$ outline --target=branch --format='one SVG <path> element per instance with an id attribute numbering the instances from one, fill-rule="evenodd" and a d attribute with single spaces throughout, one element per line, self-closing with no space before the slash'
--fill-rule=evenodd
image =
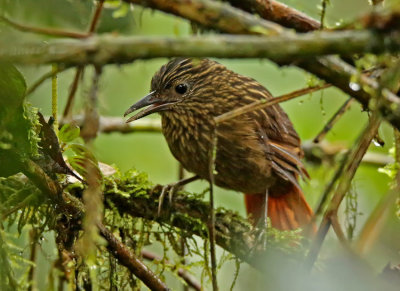
<path id="1" fill-rule="evenodd" d="M 55 63 L 60 63 L 70 66 L 81 66 L 89 64 L 99 65 L 129 63 L 137 59 L 145 59 L 161 57 L 210 57 L 233 58 L 266 58 L 279 63 L 285 63 L 302 58 L 309 58 L 321 55 L 337 54 L 348 55 L 359 53 L 373 53 L 396 52 L 400 51 L 400 31 L 387 32 L 379 34 L 371 30 L 350 30 L 352 31 L 314 32 L 302 34 L 287 34 L 265 38 L 254 36 L 211 36 L 175 38 L 167 37 L 128 37 L 108 35 L 102 36 L 94 36 L 84 40 L 64 39 L 51 40 L 45 43 L 38 41 L 14 44 L 6 43 L 0 43 L 0 61 L 7 61 L 19 64 L 30 65 L 35 65 Z M 307 70 L 322 74 L 311 66 L 299 65 Z M 319 63 L 313 62 L 314 66 L 327 59 L 321 59 Z M 329 70 L 326 74 L 332 74 Z"/>
<path id="2" fill-rule="evenodd" d="M 142 262 L 122 243 L 103 225 L 99 224 L 98 227 L 102 236 L 108 241 L 107 248 L 113 256 L 117 258 L 120 263 L 125 266 L 148 287 L 152 290 L 170 290 L 152 271 Z"/>
<path id="3" fill-rule="evenodd" d="M 142 119 L 138 120 L 133 123 L 127 123 L 123 118 L 119 117 L 108 117 L 100 116 L 100 120 L 99 131 L 103 133 L 112 133 L 116 132 L 124 134 L 138 132 L 161 132 L 161 125 L 159 119 Z M 61 126 L 65 124 L 70 122 L 82 127 L 84 120 L 84 115 L 78 115 L 69 120 L 61 120 L 60 123 Z"/>
<path id="4" fill-rule="evenodd" d="M 104 205 L 114 211 L 117 209 L 121 215 L 125 214 L 135 217 L 139 217 L 165 224 L 182 229 L 190 235 L 196 235 L 205 239 L 208 238 L 207 228 L 207 224 L 209 217 L 209 204 L 198 198 L 179 192 L 174 195 L 173 206 L 166 201 L 160 214 L 158 214 L 158 199 L 161 193 L 161 189 L 155 190 L 149 187 L 144 189 L 132 190 L 133 178 L 128 181 L 112 180 L 105 185 L 104 194 L 105 198 Z M 233 212 L 222 209 L 216 210 L 216 243 L 220 246 L 248 263 L 255 265 L 258 263 L 254 260 L 261 254 L 253 249 L 254 240 L 251 226 L 246 219 Z M 37 164 L 29 160 L 23 161 L 23 173 L 44 193 L 52 200 L 59 205 L 62 211 L 78 220 L 85 212 L 82 202 L 77 198 L 65 192 L 61 192 L 60 185 L 49 177 Z M 76 186 L 77 195 L 82 196 L 83 189 L 78 184 L 71 184 L 71 192 Z M 263 267 L 262 263 L 259 267 Z M 131 192 L 125 193 L 130 190 Z"/>
<path id="5" fill-rule="evenodd" d="M 327 233 L 332 223 L 332 218 L 336 219 L 339 206 L 350 186 L 353 178 L 358 168 L 363 156 L 364 156 L 381 123 L 381 119 L 378 114 L 374 112 L 368 125 L 351 151 L 341 174 L 341 178 L 334 195 L 331 200 L 328 206 L 318 231 L 317 235 L 312 244 L 306 262 L 307 267 L 311 268 L 318 256 L 321 247 Z"/>
<path id="6" fill-rule="evenodd" d="M 132 3 L 140 4 L 185 18 L 205 26 L 220 30 L 224 32 L 233 34 L 237 33 L 236 28 L 229 25 L 222 25 L 220 21 L 214 21 L 216 17 L 224 19 L 226 13 L 240 18 L 246 16 L 246 24 L 253 18 L 251 22 L 256 22 L 257 18 L 248 13 L 244 14 L 239 9 L 234 9 L 229 5 L 215 5 L 215 1 L 205 0 L 123 0 Z M 351 81 L 352 74 L 357 76 L 357 70 L 353 67 L 344 62 L 340 62 L 330 58 L 321 58 L 317 60 L 297 61 L 296 65 L 306 70 L 330 83 L 356 99 L 367 108 L 374 110 L 374 108 L 369 108 L 369 99 L 372 86 L 372 95 L 376 95 L 377 91 L 377 86 L 370 84 L 374 81 L 364 76 L 364 84 L 369 83 L 367 87 L 361 86 L 359 90 L 352 90 L 348 85 Z M 391 98 L 390 102 L 383 102 L 381 110 L 387 120 L 398 129 L 400 129 L 400 103 L 397 97 Z M 281 27 L 275 32 L 285 37 L 290 35 L 289 31 Z M 266 32 L 265 29 L 257 30 L 258 34 L 263 35 L 271 34 L 271 31 Z M 271 22 L 264 20 L 259 20 L 258 24 L 262 27 Z M 205 9 L 208 15 L 215 16 L 206 18 L 200 16 Z M 254 26 L 247 27 L 248 33 L 254 33 Z M 395 17 L 391 18 L 386 15 L 384 19 L 398 19 L 396 11 L 394 13 Z M 289 64 L 286 62 L 278 62 L 281 64 Z M 276 29 L 273 25 L 269 29 Z M 388 89 L 381 90 L 387 93 Z M 269 58 L 272 60 L 277 61 L 275 58 Z M 393 28 L 399 27 L 396 24 Z M 389 103 L 394 101 L 394 105 Z M 393 31 L 389 33 L 397 33 Z M 335 77 L 339 77 L 338 81 Z M 378 53 L 378 51 L 373 52 Z"/>
<path id="7" fill-rule="evenodd" d="M 294 28 L 297 32 L 306 32 L 319 29 L 321 24 L 316 20 L 297 10 L 288 6 L 277 1 L 271 0 L 264 1 L 260 0 L 223 0 L 228 2 L 232 5 L 237 7 L 250 13 L 254 12 L 261 16 L 262 18 L 278 23 L 283 26 L 290 28 Z"/>
<path id="8" fill-rule="evenodd" d="M 117 209 L 121 215 L 125 214 L 134 217 L 138 217 L 179 228 L 187 233 L 187 235 L 196 235 L 205 239 L 208 239 L 207 226 L 209 219 L 210 208 L 209 204 L 199 199 L 181 192 L 174 194 L 174 199 L 172 204 L 165 200 L 162 210 L 158 214 L 158 200 L 162 190 L 148 188 L 142 189 L 137 193 L 133 191 L 127 195 L 121 195 L 121 191 L 125 192 L 131 188 L 122 181 L 117 180 L 117 183 L 107 184 L 105 190 L 105 207 L 113 210 Z M 218 245 L 247 262 L 253 265 L 255 259 L 251 254 L 254 239 L 251 230 L 251 226 L 246 219 L 233 212 L 221 209 L 217 209 L 215 214 L 216 216 L 216 241 Z"/>
<path id="9" fill-rule="evenodd" d="M 248 13 L 221 2 L 206 0 L 122 0 L 128 3 L 137 4 L 180 16 L 197 23 L 205 27 L 219 30 L 223 32 L 228 32 L 232 34 L 252 34 L 275 35 L 283 32 L 284 28 L 270 21 L 260 19 Z"/>
<path id="10" fill-rule="evenodd" d="M 181 268 L 178 268 L 177 273 L 187 284 L 189 286 L 196 290 L 200 291 L 202 290 L 202 286 L 201 285 L 195 278 L 190 275 L 189 275 L 187 271 Z M 141 255 L 143 258 L 148 260 L 155 261 L 159 261 L 159 262 L 163 261 L 163 258 L 151 252 L 146 250 L 142 250 Z M 165 260 L 165 264 L 171 264 L 170 262 L 166 261 Z M 176 269 L 176 266 L 172 267 Z"/>
<path id="11" fill-rule="evenodd" d="M 23 172 L 39 189 L 58 205 L 63 213 L 78 220 L 85 212 L 82 202 L 77 198 L 65 192 L 63 193 L 59 184 L 53 180 L 34 162 L 30 160 L 21 161 Z M 98 227 L 102 235 L 108 242 L 107 248 L 109 249 L 111 254 L 119 260 L 121 264 L 125 266 L 134 274 L 144 282 L 147 286 L 153 290 L 169 290 L 163 282 L 139 260 L 134 256 L 126 246 L 121 243 L 102 225 L 98 223 Z"/>

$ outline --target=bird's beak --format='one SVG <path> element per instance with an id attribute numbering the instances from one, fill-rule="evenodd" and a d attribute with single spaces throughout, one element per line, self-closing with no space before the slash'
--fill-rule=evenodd
<path id="1" fill-rule="evenodd" d="M 151 92 L 136 103 L 131 106 L 124 114 L 124 117 L 133 112 L 144 107 L 148 106 L 150 106 L 145 109 L 139 112 L 133 116 L 129 118 L 126 122 L 127 123 L 134 121 L 151 114 L 157 112 L 168 110 L 173 103 L 176 103 L 170 101 L 162 100 L 156 96 L 155 91 L 153 91 Z"/>

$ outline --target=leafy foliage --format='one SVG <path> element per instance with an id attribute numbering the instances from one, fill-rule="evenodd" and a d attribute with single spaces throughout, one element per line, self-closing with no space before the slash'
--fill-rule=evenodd
<path id="1" fill-rule="evenodd" d="M 25 79 L 22 75 L 13 65 L 5 63 L 0 66 L 0 164 L 8 166 L 0 168 L 0 176 L 8 176 L 17 173 L 20 169 L 20 163 L 22 159 L 38 156 L 38 141 L 39 143 L 38 131 L 39 125 L 36 113 L 36 109 L 24 103 L 26 87 Z"/>

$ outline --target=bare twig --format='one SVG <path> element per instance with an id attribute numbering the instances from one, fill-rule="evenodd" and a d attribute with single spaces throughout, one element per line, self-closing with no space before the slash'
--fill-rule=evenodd
<path id="1" fill-rule="evenodd" d="M 8 24 L 14 28 L 20 31 L 25 32 L 30 32 L 38 34 L 42 34 L 47 35 L 61 37 L 76 38 L 81 39 L 86 38 L 90 35 L 88 34 L 78 32 L 68 31 L 58 29 L 50 28 L 33 27 L 31 26 L 20 24 L 11 20 L 3 15 L 0 15 L 0 20 Z"/>
<path id="2" fill-rule="evenodd" d="M 187 273 L 185 269 L 178 268 L 177 273 L 187 284 L 187 286 L 189 286 L 198 291 L 203 290 L 201 284 L 192 276 Z M 148 260 L 155 261 L 163 261 L 163 259 L 159 256 L 152 252 L 146 250 L 142 250 L 141 254 L 143 258 Z M 165 264 L 171 264 L 167 261 L 164 261 Z M 171 268 L 174 269 L 174 268 L 175 267 Z"/>
<path id="3" fill-rule="evenodd" d="M 28 282 L 29 284 L 28 291 L 35 290 L 36 290 L 36 284 L 35 280 L 34 280 L 36 259 L 37 249 L 38 244 L 37 243 L 37 233 L 35 228 L 32 228 L 29 233 L 30 251 L 30 255 L 29 260 L 34 264 L 30 266 L 28 274 Z"/>
<path id="4" fill-rule="evenodd" d="M 153 119 L 142 119 L 138 120 L 133 123 L 128 123 L 122 118 L 118 117 L 114 117 L 100 116 L 100 120 L 99 131 L 103 133 L 120 133 L 125 134 L 139 132 L 150 132 L 148 133 L 157 132 L 161 132 L 161 125 L 159 120 Z M 76 124 L 81 127 L 84 122 L 84 115 L 77 115 L 68 120 L 61 120 L 60 125 L 64 125 L 65 123 L 70 122 Z"/>
<path id="5" fill-rule="evenodd" d="M 329 219 L 331 219 L 331 224 L 333 229 L 342 245 L 349 249 L 349 244 L 343 231 L 340 224 L 339 220 L 337 216 L 333 216 Z"/>
<path id="6" fill-rule="evenodd" d="M 335 165 L 337 160 L 335 159 L 339 155 L 346 155 L 348 152 L 348 148 L 339 142 L 331 143 L 324 141 L 318 144 L 311 141 L 306 141 L 302 143 L 302 148 L 305 154 L 305 160 L 311 163 L 317 164 L 326 163 L 329 165 Z M 390 163 L 394 163 L 394 159 L 390 156 L 385 154 L 374 152 L 367 152 L 364 156 L 362 160 L 363 164 L 369 165 L 377 167 L 382 167 Z"/>
<path id="7" fill-rule="evenodd" d="M 322 194 L 319 202 L 314 212 L 314 220 L 320 215 L 321 215 L 324 208 L 324 206 L 327 200 L 331 194 L 337 182 L 341 176 L 348 160 L 349 159 L 350 151 L 348 151 L 343 157 L 341 162 L 340 165 L 336 171 L 334 176 L 332 178 Z"/>
<path id="8" fill-rule="evenodd" d="M 399 194 L 398 189 L 391 191 L 381 199 L 364 225 L 356 242 L 354 248 L 360 255 L 368 253 L 373 245 L 379 237 L 385 223 L 389 215 L 389 209 L 393 206 Z"/>
<path id="9" fill-rule="evenodd" d="M 182 235 L 179 239 L 181 255 L 181 263 L 184 265 L 188 264 L 187 263 L 186 257 L 187 253 L 187 247 L 185 243 L 185 238 L 183 238 Z M 178 181 L 180 181 L 184 179 L 185 177 L 185 172 L 184 168 L 182 164 L 178 162 Z M 183 284 L 183 291 L 188 291 L 190 285 L 187 285 Z M 187 275 L 187 274 L 186 270 L 182 270 L 182 277 Z M 196 285 L 196 286 L 201 288 L 200 284 Z M 183 190 L 184 189 L 184 185 L 180 188 Z M 182 269 L 179 269 L 178 273 L 179 275 L 179 271 Z M 194 287 L 193 287 L 193 288 L 197 289 Z"/>
<path id="10" fill-rule="evenodd" d="M 104 226 L 102 224 L 98 224 L 98 227 L 102 236 L 105 238 L 108 243 L 107 247 L 111 254 L 118 259 L 119 262 L 126 267 L 148 287 L 152 290 L 169 290 L 165 283 L 144 264 L 123 244 Z"/>
<path id="11" fill-rule="evenodd" d="M 311 268 L 316 260 L 321 247 L 327 233 L 332 223 L 332 217 L 337 217 L 337 213 L 339 206 L 350 186 L 352 180 L 365 152 L 366 152 L 380 125 L 381 119 L 377 113 L 374 113 L 368 125 L 361 135 L 355 146 L 351 151 L 343 170 L 339 184 L 336 189 L 335 193 L 326 211 L 323 219 L 318 231 L 317 235 L 312 244 L 306 261 L 307 267 Z"/>
<path id="12" fill-rule="evenodd" d="M 211 268 L 212 281 L 213 291 L 218 291 L 217 274 L 216 249 L 216 234 L 215 227 L 216 223 L 215 221 L 214 198 L 214 187 L 215 179 L 214 175 L 215 169 L 215 163 L 218 139 L 216 129 L 215 129 L 211 136 L 211 147 L 209 150 L 209 196 L 210 210 L 208 224 L 207 222 L 210 244 Z"/>
<path id="13" fill-rule="evenodd" d="M 96 8 L 94 13 L 87 33 L 91 35 L 96 29 L 99 22 L 104 3 L 105 0 L 98 0 L 97 3 Z"/>
<path id="14" fill-rule="evenodd" d="M 394 203 L 397 197 L 399 197 L 400 187 L 400 171 L 397 167 L 397 171 L 395 177 L 395 188 L 382 198 L 372 213 L 369 217 L 362 229 L 356 243 L 356 249 L 359 254 L 363 254 L 368 253 L 374 243 L 378 238 L 382 230 L 383 226 L 387 219 L 389 214 L 388 210 Z M 395 145 L 395 161 L 397 165 L 400 165 L 400 132 L 396 129 L 394 129 Z"/>
<path id="15" fill-rule="evenodd" d="M 228 112 L 214 118 L 215 122 L 218 124 L 238 116 L 252 111 L 261 109 L 280 103 L 311 93 L 327 88 L 331 86 L 330 84 L 323 84 L 325 85 L 311 87 L 302 89 L 277 97 L 268 100 L 266 99 L 257 101 L 234 110 Z"/>
<path id="16" fill-rule="evenodd" d="M 314 139 L 313 141 L 316 143 L 319 143 L 326 135 L 332 128 L 333 126 L 343 115 L 350 107 L 352 102 L 355 99 L 351 98 L 348 98 L 345 102 L 339 109 L 331 118 L 324 127 L 321 131 Z"/>
<path id="17" fill-rule="evenodd" d="M 57 64 L 53 64 L 52 67 L 52 87 L 51 91 L 52 95 L 52 115 L 54 122 L 54 131 L 58 136 L 58 79 L 57 74 L 58 68 Z"/>
<path id="18" fill-rule="evenodd" d="M 25 95 L 27 96 L 31 94 L 41 85 L 48 79 L 51 78 L 61 72 L 65 70 L 65 69 L 62 65 L 58 65 L 56 70 L 52 70 L 46 73 L 31 85 L 26 91 Z"/>
<path id="19" fill-rule="evenodd" d="M 79 66 L 76 70 L 73 80 L 71 84 L 67 101 L 66 105 L 64 109 L 63 115 L 63 119 L 69 118 L 68 117 L 69 113 L 70 114 L 74 99 L 78 86 L 80 78 L 81 80 L 81 76 L 83 73 L 83 67 Z"/>
<path id="20" fill-rule="evenodd" d="M 329 2 L 329 0 L 322 0 L 321 9 L 320 25 L 320 29 L 324 29 L 325 25 L 325 18 L 327 6 Z"/>
<path id="21" fill-rule="evenodd" d="M 75 96 L 78 86 L 79 81 L 84 72 L 84 67 L 81 66 L 77 68 L 70 90 L 66 105 L 64 109 L 63 116 L 63 118 L 68 118 L 72 108 Z M 89 36 L 92 35 L 96 28 L 97 27 L 104 4 L 104 0 L 99 0 L 98 2 L 97 0 L 97 5 L 91 21 L 87 35 Z"/>

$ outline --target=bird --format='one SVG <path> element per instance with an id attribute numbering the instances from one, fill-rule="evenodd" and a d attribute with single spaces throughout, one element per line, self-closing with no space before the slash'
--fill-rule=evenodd
<path id="1" fill-rule="evenodd" d="M 152 78 L 150 93 L 134 104 L 125 113 L 124 117 L 142 108 L 125 122 L 130 122 L 154 113 L 161 114 L 162 131 L 171 152 L 187 171 L 194 173 L 202 179 L 210 181 L 210 159 L 213 148 L 216 144 L 215 159 L 214 183 L 221 187 L 244 193 L 244 202 L 249 219 L 256 225 L 268 215 L 272 227 L 281 230 L 291 230 L 304 227 L 312 220 L 313 213 L 298 183 L 300 177 L 307 179 L 309 176 L 301 159 L 303 155 L 300 139 L 287 115 L 278 104 L 246 113 L 217 124 L 215 118 L 226 113 L 257 101 L 273 99 L 272 94 L 256 80 L 236 73 L 218 62 L 204 58 L 174 58 L 160 68 Z"/>

